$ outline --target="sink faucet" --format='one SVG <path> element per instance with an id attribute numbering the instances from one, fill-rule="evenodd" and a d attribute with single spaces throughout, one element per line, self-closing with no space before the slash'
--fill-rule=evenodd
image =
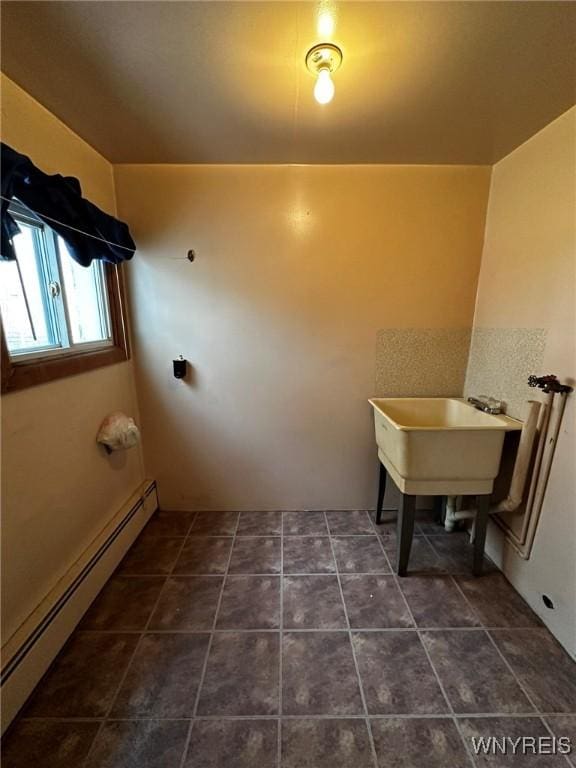
<path id="1" fill-rule="evenodd" d="M 502 414 L 502 402 L 491 397 L 483 396 L 479 396 L 478 398 L 474 397 L 468 397 L 467 401 L 477 409 L 486 413 L 494 415 Z"/>

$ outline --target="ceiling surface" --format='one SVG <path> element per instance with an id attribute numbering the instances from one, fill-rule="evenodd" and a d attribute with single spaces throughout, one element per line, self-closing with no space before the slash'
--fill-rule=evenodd
<path id="1" fill-rule="evenodd" d="M 2 2 L 2 70 L 113 163 L 494 163 L 576 103 L 576 3 L 568 2 L 294 2 L 133 2 Z M 313 79 L 304 66 L 305 54 L 313 44 L 330 39 L 343 49 L 344 62 L 334 78 L 337 93 L 332 103 L 322 106 L 313 100 Z"/>

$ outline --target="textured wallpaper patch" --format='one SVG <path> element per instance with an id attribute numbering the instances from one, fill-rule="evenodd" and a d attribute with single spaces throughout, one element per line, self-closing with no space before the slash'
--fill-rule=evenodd
<path id="1" fill-rule="evenodd" d="M 462 396 L 470 343 L 471 329 L 428 329 L 411 328 L 407 329 L 382 329 L 377 332 L 376 353 L 375 397 Z"/>
<path id="2" fill-rule="evenodd" d="M 517 418 L 523 418 L 526 400 L 535 399 L 535 391 L 527 386 L 527 379 L 530 374 L 542 375 L 548 372 L 542 369 L 547 331 L 539 328 L 477 328 L 473 331 L 464 391 L 465 396 L 476 395 L 490 395 L 505 402 L 508 415 Z"/>

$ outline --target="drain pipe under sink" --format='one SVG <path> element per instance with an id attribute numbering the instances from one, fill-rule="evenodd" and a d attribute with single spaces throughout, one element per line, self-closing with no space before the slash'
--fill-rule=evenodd
<path id="1" fill-rule="evenodd" d="M 489 510 L 491 514 L 499 512 L 510 512 L 516 510 L 522 502 L 535 439 L 537 432 L 538 420 L 542 403 L 536 401 L 528 401 L 528 413 L 522 429 L 510 485 L 508 497 Z M 458 496 L 448 496 L 446 505 L 445 528 L 448 532 L 453 531 L 457 521 L 475 518 L 476 508 L 458 510 Z M 543 424 L 540 432 L 545 433 L 547 424 Z M 545 418 L 549 417 L 549 408 Z M 470 537 L 473 541 L 473 530 Z M 535 467 L 535 472 L 539 468 Z"/>

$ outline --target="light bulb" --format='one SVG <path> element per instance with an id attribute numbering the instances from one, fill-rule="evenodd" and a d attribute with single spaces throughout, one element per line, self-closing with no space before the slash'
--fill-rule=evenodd
<path id="1" fill-rule="evenodd" d="M 329 68 L 324 67 L 319 70 L 316 84 L 314 90 L 314 95 L 317 102 L 321 104 L 327 104 L 332 100 L 335 90 L 334 84 L 331 78 L 331 74 Z"/>

